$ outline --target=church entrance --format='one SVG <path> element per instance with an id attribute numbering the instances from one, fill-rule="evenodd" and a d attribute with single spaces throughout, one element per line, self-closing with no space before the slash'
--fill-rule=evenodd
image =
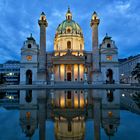
<path id="1" fill-rule="evenodd" d="M 68 72 L 67 75 L 67 81 L 71 81 L 71 72 Z"/>
<path id="2" fill-rule="evenodd" d="M 114 82 L 113 77 L 113 71 L 110 69 L 108 69 L 106 75 L 107 78 L 106 83 L 111 84 L 115 83 Z"/>
<path id="3" fill-rule="evenodd" d="M 26 73 L 26 84 L 27 84 L 31 85 L 32 83 L 32 71 L 31 70 L 27 70 Z"/>

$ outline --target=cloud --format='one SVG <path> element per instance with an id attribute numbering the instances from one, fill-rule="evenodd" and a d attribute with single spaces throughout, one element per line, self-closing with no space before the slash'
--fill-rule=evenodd
<path id="1" fill-rule="evenodd" d="M 136 54 L 136 49 L 139 54 L 140 50 L 140 47 L 138 47 L 140 43 L 139 32 L 140 34 L 140 26 L 138 26 L 140 22 L 140 18 L 139 17 L 140 13 L 139 4 L 140 6 L 140 1 L 134 0 L 115 0 L 109 1 L 111 0 L 101 1 L 94 0 L 84 1 L 80 1 L 70 0 L 66 1 L 58 0 L 59 1 L 50 0 L 34 1 L 34 2 L 26 0 L 22 1 L 16 0 L 12 1 L 6 0 L 1 0 L 0 3 L 1 20 L 0 21 L 0 50 L 3 51 L 0 55 L 4 54 L 9 56 L 0 58 L 0 64 L 10 58 L 20 59 L 20 50 L 23 44 L 23 41 L 32 33 L 38 44 L 39 44 L 39 31 L 38 20 L 41 12 L 44 11 L 46 14 L 48 22 L 47 33 L 47 50 L 52 51 L 53 47 L 54 38 L 57 26 L 65 19 L 65 13 L 66 15 L 68 5 L 70 5 L 71 10 L 73 15 L 73 19 L 80 25 L 83 31 L 85 42 L 85 50 L 91 50 L 91 33 L 90 22 L 91 16 L 94 10 L 97 11 L 100 18 L 99 33 L 99 39 L 101 43 L 104 36 L 107 32 L 115 40 L 119 50 L 120 57 L 128 56 L 127 54 L 131 55 Z"/>
<path id="2" fill-rule="evenodd" d="M 110 13 L 111 11 L 113 15 L 113 13 L 122 14 L 128 14 L 126 13 L 130 10 L 131 6 L 131 2 L 126 0 L 127 1 L 114 1 L 114 3 L 109 5 L 108 7 L 110 11 Z"/>
<path id="3" fill-rule="evenodd" d="M 130 7 L 130 3 L 124 3 L 123 2 L 119 3 L 116 7 L 116 8 L 119 12 L 124 14 L 128 11 Z"/>
<path id="4" fill-rule="evenodd" d="M 52 14 L 51 14 L 54 19 L 56 19 L 54 18 L 58 19 L 62 21 L 64 18 L 65 13 L 66 15 L 66 11 L 62 11 L 64 10 L 60 11 L 56 9 L 53 9 Z"/>

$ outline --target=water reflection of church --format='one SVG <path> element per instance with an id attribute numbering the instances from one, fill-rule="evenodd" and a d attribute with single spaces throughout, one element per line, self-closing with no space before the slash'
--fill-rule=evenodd
<path id="1" fill-rule="evenodd" d="M 93 126 L 94 126 L 93 133 L 95 140 L 101 140 L 101 126 L 105 131 L 106 135 L 110 137 L 114 135 L 117 131 L 120 121 L 120 98 L 118 90 L 114 91 L 110 90 L 91 90 L 75 91 L 77 90 L 71 91 L 66 92 L 72 94 L 67 94 L 65 101 L 61 95 L 64 91 L 59 91 L 55 97 L 56 91 L 52 90 L 48 91 L 44 90 L 40 91 L 32 91 L 32 93 L 28 90 L 25 95 L 25 91 L 21 91 L 20 96 L 20 124 L 24 133 L 26 134 L 26 136 L 31 138 L 34 134 L 37 128 L 39 129 L 39 140 L 43 140 L 47 139 L 46 120 L 50 120 L 54 121 L 54 134 L 56 140 L 84 140 L 86 131 L 86 120 L 91 119 L 94 121 Z M 74 93 L 82 98 L 73 98 Z"/>
<path id="2" fill-rule="evenodd" d="M 72 83 L 82 83 L 86 81 L 88 83 L 119 83 L 118 60 L 118 51 L 114 41 L 107 34 L 104 38 L 100 46 L 98 40 L 98 26 L 100 21 L 95 11 L 93 14 L 90 23 L 92 30 L 92 35 L 88 36 L 92 38 L 92 51 L 85 51 L 84 38 L 81 27 L 73 19 L 70 9 L 69 8 L 66 14 L 66 19 L 62 23 L 58 25 L 55 36 L 54 41 L 54 52 L 46 52 L 46 28 L 48 25 L 46 17 L 43 11 L 38 22 L 40 29 L 40 45 L 37 44 L 35 40 L 32 36 L 28 37 L 23 46 L 21 50 L 21 57 L 20 80 L 20 84 L 30 84 L 47 83 L 50 81 L 57 83 L 62 83 L 68 81 Z"/>

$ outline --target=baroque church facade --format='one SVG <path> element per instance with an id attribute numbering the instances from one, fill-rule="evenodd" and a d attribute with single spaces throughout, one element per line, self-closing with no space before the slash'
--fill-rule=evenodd
<path id="1" fill-rule="evenodd" d="M 53 83 L 57 83 L 71 82 L 99 84 L 107 83 L 111 84 L 115 83 L 119 83 L 118 55 L 118 50 L 116 46 L 114 41 L 107 34 L 104 38 L 101 44 L 99 46 L 98 37 L 98 28 L 100 20 L 95 11 L 92 15 L 90 24 L 92 31 L 92 36 L 91 34 L 92 42 L 92 51 L 86 51 L 84 44 L 84 38 L 82 30 L 78 23 L 73 20 L 72 14 L 69 8 L 66 14 L 66 19 L 57 27 L 54 39 L 54 52 L 46 52 L 46 28 L 48 25 L 46 17 L 43 11 L 38 22 L 40 29 L 40 45 L 38 45 L 32 35 L 25 41 L 21 50 L 21 57 L 20 80 L 20 84 L 34 84 L 43 83 L 45 84 L 49 82 Z"/>

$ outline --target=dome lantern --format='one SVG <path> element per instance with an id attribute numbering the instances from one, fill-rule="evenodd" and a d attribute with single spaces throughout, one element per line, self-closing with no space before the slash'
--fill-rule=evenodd
<path id="1" fill-rule="evenodd" d="M 70 10 L 70 7 L 68 7 L 68 10 L 66 14 L 66 20 L 70 21 L 71 19 L 72 21 L 72 14 Z"/>

